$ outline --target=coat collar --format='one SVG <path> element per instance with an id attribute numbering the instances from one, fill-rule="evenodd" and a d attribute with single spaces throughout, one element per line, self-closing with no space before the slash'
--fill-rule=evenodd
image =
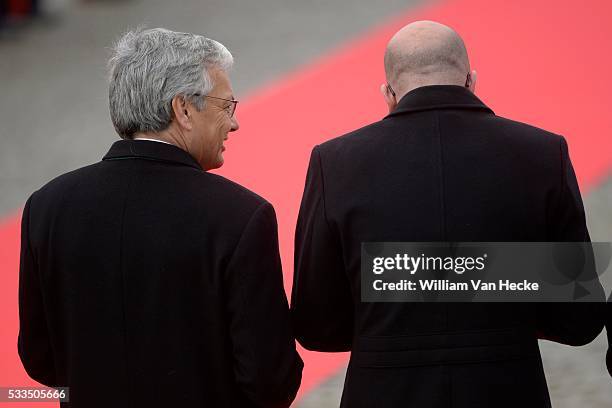
<path id="1" fill-rule="evenodd" d="M 201 170 L 203 169 L 194 158 L 185 151 L 176 146 L 168 144 L 143 140 L 121 140 L 114 143 L 107 154 L 103 158 L 103 160 L 142 159 L 172 163 L 189 166 Z"/>
<path id="2" fill-rule="evenodd" d="M 495 113 L 489 108 L 467 88 L 461 86 L 451 85 L 432 85 L 417 88 L 407 93 L 399 102 L 395 110 L 385 117 L 391 117 L 411 112 L 441 109 L 463 109 L 478 110 Z"/>

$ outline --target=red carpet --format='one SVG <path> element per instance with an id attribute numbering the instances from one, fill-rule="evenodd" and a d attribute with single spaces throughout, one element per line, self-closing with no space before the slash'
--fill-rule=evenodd
<path id="1" fill-rule="evenodd" d="M 440 3 L 400 17 L 366 34 L 332 53 L 244 98 L 238 111 L 241 130 L 231 135 L 225 155 L 227 164 L 218 172 L 267 197 L 277 209 L 286 288 L 288 292 L 291 284 L 294 228 L 309 154 L 314 145 L 380 118 L 385 115 L 385 106 L 378 92 L 379 85 L 384 82 L 382 60 L 385 44 L 394 32 L 408 22 L 420 19 L 436 20 L 454 27 L 465 39 L 473 66 L 479 73 L 477 93 L 497 114 L 533 124 L 564 135 L 568 141 L 573 162 L 584 193 L 608 176 L 612 162 L 612 116 L 609 112 L 612 81 L 607 80 L 612 68 L 612 58 L 607 51 L 612 28 L 608 23 L 608 16 L 612 15 L 612 4 L 604 0 L 588 1 L 588 7 L 574 2 L 544 1 L 493 2 L 482 0 L 454 0 Z M 4 309 L 0 337 L 1 368 L 0 385 L 29 384 L 16 355 L 18 246 L 18 220 L 13 216 L 0 225 L 0 302 Z M 347 359 L 347 354 L 326 354 L 302 352 L 305 362 L 304 378 L 300 394 L 306 393 L 338 369 Z"/>

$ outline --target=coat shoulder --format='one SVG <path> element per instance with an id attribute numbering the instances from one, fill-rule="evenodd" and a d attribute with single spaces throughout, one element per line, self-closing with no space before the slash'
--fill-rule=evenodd
<path id="1" fill-rule="evenodd" d="M 186 166 L 170 166 L 162 168 L 158 175 L 165 175 L 157 182 L 142 182 L 138 190 L 144 189 L 161 194 L 166 194 L 171 190 L 176 196 L 176 200 L 194 204 L 188 206 L 194 211 L 205 211 L 210 210 L 210 205 L 229 216 L 235 213 L 248 217 L 261 206 L 269 203 L 266 199 L 243 186 L 222 176 Z M 66 173 L 54 178 L 32 194 L 31 200 L 37 203 L 36 207 L 49 205 L 56 207 L 67 198 L 89 194 L 95 190 L 102 194 L 114 194 L 123 190 L 120 186 L 124 183 L 132 170 L 139 177 L 149 177 L 141 172 L 144 167 L 118 170 L 114 164 L 102 161 Z"/>
<path id="2" fill-rule="evenodd" d="M 378 121 L 333 138 L 318 145 L 318 150 L 325 153 L 332 153 L 336 151 L 339 151 L 349 146 L 358 145 L 366 145 L 372 142 L 378 136 L 385 131 L 387 127 L 384 121 Z"/>
<path id="3" fill-rule="evenodd" d="M 522 122 L 495 115 L 492 119 L 494 126 L 498 128 L 503 134 L 511 136 L 518 141 L 522 141 L 526 143 L 539 144 L 545 144 L 558 146 L 563 138 L 563 136 L 547 130 Z"/>
<path id="4" fill-rule="evenodd" d="M 204 183 L 214 188 L 224 192 L 230 197 L 243 202 L 249 203 L 257 207 L 263 204 L 270 204 L 267 200 L 258 194 L 247 188 L 239 184 L 220 175 L 206 172 L 200 172 L 199 175 Z"/>
<path id="5" fill-rule="evenodd" d="M 91 178 L 97 171 L 100 163 L 95 163 L 67 172 L 55 177 L 46 183 L 33 193 L 32 196 L 43 197 L 52 197 L 57 195 L 61 195 L 83 182 Z"/>

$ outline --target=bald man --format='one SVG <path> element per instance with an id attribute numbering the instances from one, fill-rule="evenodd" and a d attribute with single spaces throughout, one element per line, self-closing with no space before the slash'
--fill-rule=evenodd
<path id="1" fill-rule="evenodd" d="M 393 303 L 361 302 L 360 258 L 362 242 L 555 241 L 589 241 L 583 206 L 564 137 L 498 116 L 475 95 L 476 72 L 472 70 L 463 40 L 450 28 L 434 22 L 422 21 L 405 26 L 389 42 L 384 59 L 387 82 L 380 89 L 390 112 L 384 119 L 313 148 L 296 230 L 294 279 L 291 309 L 294 331 L 299 342 L 307 349 L 328 352 L 351 351 L 351 356 L 342 398 L 342 407 L 456 407 L 551 407 L 537 341 L 539 337 L 572 345 L 588 344 L 602 329 L 602 318 L 574 305 L 443 303 Z"/>

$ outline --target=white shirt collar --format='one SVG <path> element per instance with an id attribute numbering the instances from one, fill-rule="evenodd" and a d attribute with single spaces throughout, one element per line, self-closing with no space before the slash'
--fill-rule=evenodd
<path id="1" fill-rule="evenodd" d="M 156 139 L 152 139 L 148 138 L 136 137 L 138 138 L 133 138 L 133 140 L 139 140 L 150 141 L 163 143 L 167 144 L 172 145 L 171 143 L 164 141 Z"/>

